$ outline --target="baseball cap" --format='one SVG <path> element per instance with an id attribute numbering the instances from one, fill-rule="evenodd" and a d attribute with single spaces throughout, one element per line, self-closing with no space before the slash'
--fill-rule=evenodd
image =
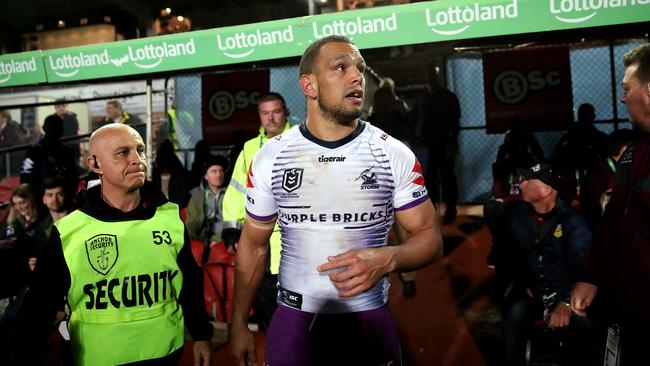
<path id="1" fill-rule="evenodd" d="M 525 179 L 538 179 L 550 186 L 554 189 L 558 191 L 561 189 L 564 182 L 564 176 L 555 168 L 551 164 L 545 163 L 538 163 L 527 169 L 517 169 L 517 174 L 521 175 Z"/>

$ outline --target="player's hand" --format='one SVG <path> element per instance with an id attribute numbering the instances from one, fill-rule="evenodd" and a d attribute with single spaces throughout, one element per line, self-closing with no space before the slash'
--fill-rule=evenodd
<path id="1" fill-rule="evenodd" d="M 193 345 L 194 366 L 210 366 L 211 362 L 211 346 L 210 341 L 195 341 Z"/>
<path id="2" fill-rule="evenodd" d="M 571 293 L 571 307 L 574 313 L 580 316 L 586 316 L 586 310 L 591 304 L 597 292 L 598 287 L 590 283 L 582 282 L 577 282 L 574 288 Z"/>
<path id="3" fill-rule="evenodd" d="M 353 249 L 339 255 L 328 257 L 328 262 L 320 265 L 317 269 L 320 272 L 335 271 L 334 273 L 329 274 L 329 278 L 339 290 L 339 296 L 344 297 L 351 297 L 359 294 L 375 285 L 384 275 L 394 269 L 394 256 L 398 247 L 385 246 L 378 248 Z"/>
<path id="4" fill-rule="evenodd" d="M 257 366 L 257 360 L 254 334 L 245 326 L 233 326 L 231 329 L 232 333 L 230 339 L 230 345 L 231 351 L 237 361 L 237 366 Z"/>
<path id="5" fill-rule="evenodd" d="M 570 319 L 572 313 L 570 305 L 562 302 L 557 304 L 553 311 L 551 312 L 548 326 L 551 328 L 559 328 L 564 327 L 569 325 Z"/>

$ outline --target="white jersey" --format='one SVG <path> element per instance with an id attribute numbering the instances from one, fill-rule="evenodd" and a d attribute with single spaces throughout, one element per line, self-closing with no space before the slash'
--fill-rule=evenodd
<path id="1" fill-rule="evenodd" d="M 388 233 L 394 221 L 394 211 L 416 206 L 428 199 L 421 168 L 413 153 L 403 144 L 367 122 L 359 121 L 358 128 L 349 136 L 340 141 L 330 142 L 319 140 L 308 131 L 304 123 L 267 142 L 255 157 L 249 172 L 246 208 L 249 217 L 265 222 L 276 217 L 281 230 L 282 249 L 280 266 L 278 303 L 311 313 L 339 313 L 363 311 L 378 308 L 387 303 L 389 283 L 387 275 L 370 289 L 352 298 L 342 298 L 326 273 L 319 273 L 316 267 L 327 262 L 327 258 L 357 248 L 368 248 L 386 246 Z"/>

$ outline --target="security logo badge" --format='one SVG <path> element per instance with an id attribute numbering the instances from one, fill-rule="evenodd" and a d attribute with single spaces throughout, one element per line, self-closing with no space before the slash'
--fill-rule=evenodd
<path id="1" fill-rule="evenodd" d="M 559 223 L 556 227 L 553 235 L 558 239 L 562 237 L 563 235 L 563 231 L 561 223 L 560 225 Z"/>
<path id="2" fill-rule="evenodd" d="M 296 190 L 301 187 L 304 168 L 291 168 L 284 171 L 282 183 L 282 188 L 287 192 L 292 192 Z"/>
<path id="3" fill-rule="evenodd" d="M 116 262 L 119 254 L 117 237 L 115 235 L 107 234 L 98 234 L 85 241 L 86 252 L 88 260 L 92 268 L 97 272 L 103 275 L 107 275 L 110 270 L 112 269 Z"/>

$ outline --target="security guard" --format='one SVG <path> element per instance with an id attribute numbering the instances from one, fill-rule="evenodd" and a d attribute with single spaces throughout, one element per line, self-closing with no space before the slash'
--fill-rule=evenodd
<path id="1" fill-rule="evenodd" d="M 283 97 L 277 93 L 272 92 L 259 99 L 258 112 L 261 123 L 260 132 L 258 136 L 246 142 L 236 161 L 230 182 L 223 201 L 223 217 L 224 223 L 222 235 L 226 244 L 231 245 L 238 241 L 245 216 L 245 194 L 249 167 L 254 157 L 267 140 L 280 134 L 290 128 L 287 118 L 289 112 Z M 258 317 L 260 329 L 266 329 L 269 323 L 274 310 L 277 306 L 276 301 L 277 290 L 276 288 L 280 259 L 281 244 L 279 227 L 276 225 L 270 240 L 270 262 L 267 267 L 264 279 L 258 291 L 254 305 L 254 310 Z"/>
<path id="2" fill-rule="evenodd" d="M 186 325 L 194 341 L 194 358 L 209 366 L 211 329 L 203 304 L 200 272 L 191 255 L 188 236 L 180 219 L 178 206 L 168 201 L 145 180 L 147 168 L 144 143 L 136 130 L 124 124 L 110 124 L 95 131 L 90 139 L 89 168 L 100 176 L 101 184 L 89 189 L 82 207 L 56 223 L 44 254 L 39 262 L 19 317 L 18 354 L 14 361 L 21 364 L 32 364 L 38 361 L 29 357 L 36 357 L 51 329 L 56 312 L 66 301 L 69 308 L 68 327 L 74 361 L 80 365 L 113 365 L 147 361 L 157 365 L 177 364 L 183 349 Z"/>

